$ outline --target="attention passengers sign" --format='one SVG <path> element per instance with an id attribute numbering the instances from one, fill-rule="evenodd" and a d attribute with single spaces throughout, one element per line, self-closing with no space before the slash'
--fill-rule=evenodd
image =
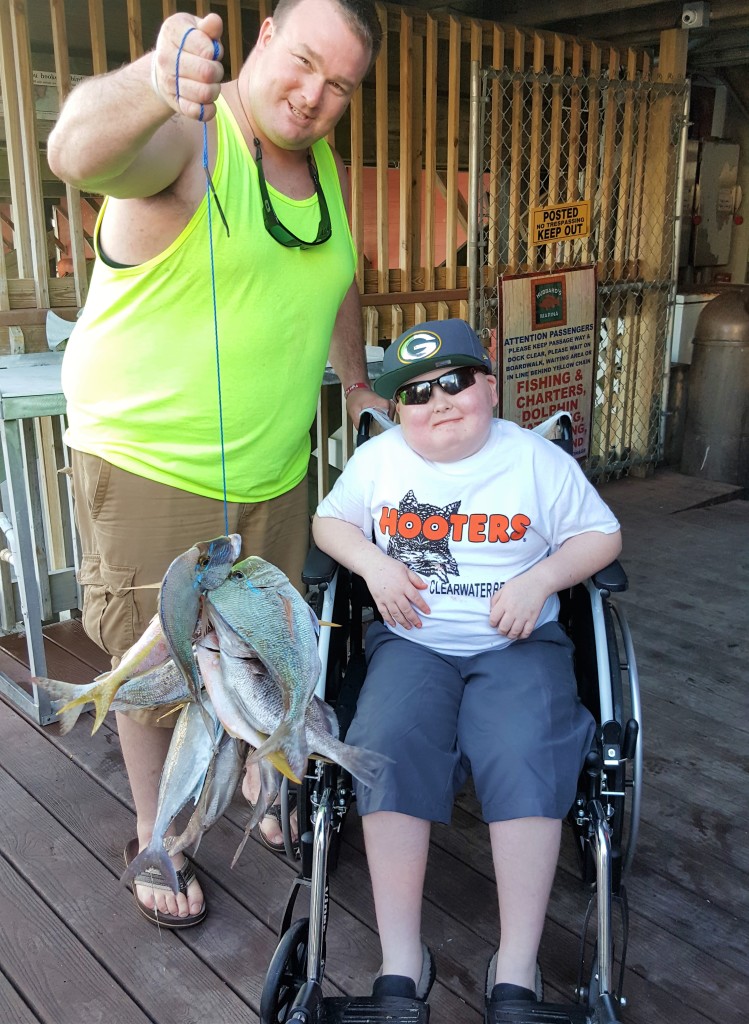
<path id="1" fill-rule="evenodd" d="M 567 241 L 588 236 L 590 232 L 590 203 L 585 199 L 573 203 L 533 208 L 531 212 L 530 244 L 534 246 Z"/>

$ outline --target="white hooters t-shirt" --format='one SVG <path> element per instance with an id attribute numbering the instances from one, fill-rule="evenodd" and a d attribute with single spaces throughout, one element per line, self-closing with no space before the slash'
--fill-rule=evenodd
<path id="1" fill-rule="evenodd" d="M 425 580 L 429 588 L 421 593 L 432 613 L 421 616 L 423 628 L 407 630 L 397 624 L 392 631 L 442 653 L 465 655 L 512 642 L 489 625 L 490 599 L 503 585 L 558 549 L 567 539 L 588 531 L 612 533 L 620 528 L 617 520 L 571 457 L 551 442 L 506 420 L 494 420 L 488 441 L 478 453 L 458 462 L 438 463 L 425 460 L 408 446 L 399 427 L 372 438 L 357 450 L 334 487 L 317 509 L 317 516 L 339 518 L 357 526 L 387 554 L 403 562 Z M 536 626 L 557 618 L 558 598 L 553 594 L 545 603 Z"/>

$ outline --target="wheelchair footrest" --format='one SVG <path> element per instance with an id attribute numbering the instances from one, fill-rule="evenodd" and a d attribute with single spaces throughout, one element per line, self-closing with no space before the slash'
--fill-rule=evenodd
<path id="1" fill-rule="evenodd" d="M 584 1006 L 575 1004 L 527 1003 L 522 1004 L 517 1002 L 500 1007 L 493 1016 L 490 1024 L 591 1024 L 592 1018 L 592 1011 L 588 1010 Z"/>
<path id="2" fill-rule="evenodd" d="M 351 998 L 324 998 L 320 1024 L 429 1024 L 429 1006 L 422 1001 L 392 996 L 377 998 L 368 996 Z"/>

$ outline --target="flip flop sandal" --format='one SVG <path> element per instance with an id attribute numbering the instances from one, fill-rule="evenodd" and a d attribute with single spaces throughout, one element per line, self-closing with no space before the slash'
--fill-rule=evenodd
<path id="1" fill-rule="evenodd" d="M 261 821 L 255 827 L 254 831 L 261 842 L 266 848 L 275 853 L 282 854 L 286 853 L 283 838 L 278 842 L 271 842 L 264 833 L 261 828 L 262 822 L 267 818 L 271 818 L 276 821 L 280 830 L 283 831 L 282 820 L 281 804 L 274 804 L 269 807 Z M 297 798 L 296 793 L 292 792 L 289 795 L 288 806 L 290 815 L 296 810 L 297 804 Z M 299 839 L 297 838 L 292 841 L 292 847 L 296 856 L 299 852 Z"/>
<path id="2" fill-rule="evenodd" d="M 181 917 L 164 913 L 148 907 L 138 898 L 136 886 L 142 885 L 152 889 L 172 892 L 171 888 L 166 882 L 161 872 L 154 868 L 150 868 L 136 876 L 133 882 L 133 893 L 137 909 L 149 921 L 164 928 L 175 929 L 190 927 L 201 923 L 207 915 L 207 905 L 204 897 L 203 908 L 196 914 Z M 189 884 L 197 877 L 191 861 L 187 858 L 184 866 L 176 871 L 180 892 L 186 895 Z M 134 860 L 139 851 L 138 839 L 134 838 L 125 846 L 124 859 L 127 867 Z"/>

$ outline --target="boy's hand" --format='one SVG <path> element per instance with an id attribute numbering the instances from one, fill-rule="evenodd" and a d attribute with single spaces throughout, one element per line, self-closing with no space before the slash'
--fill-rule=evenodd
<path id="1" fill-rule="evenodd" d="M 422 624 L 417 609 L 424 614 L 430 614 L 430 609 L 419 592 L 427 588 L 427 583 L 417 574 L 395 559 L 385 556 L 363 574 L 370 592 L 384 621 L 389 625 L 399 625 L 408 630 L 413 627 L 420 628 Z"/>
<path id="2" fill-rule="evenodd" d="M 531 574 L 524 574 L 509 581 L 491 598 L 490 625 L 500 633 L 513 640 L 525 639 L 532 633 L 548 594 L 545 586 L 529 577 Z"/>

